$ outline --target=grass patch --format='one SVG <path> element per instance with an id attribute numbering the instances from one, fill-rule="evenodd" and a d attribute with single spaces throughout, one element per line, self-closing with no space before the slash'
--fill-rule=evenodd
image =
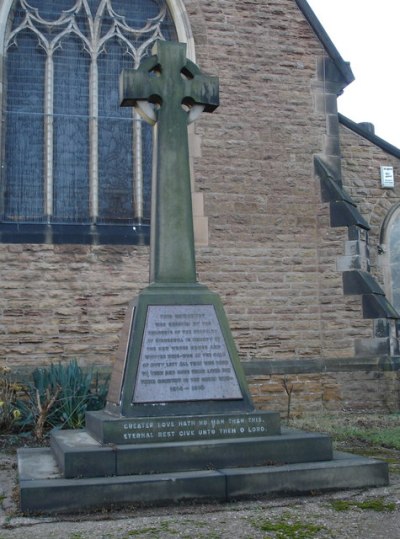
<path id="1" fill-rule="evenodd" d="M 304 522 L 298 519 L 293 519 L 288 515 L 283 515 L 281 519 L 274 521 L 269 519 L 258 521 L 253 521 L 252 523 L 253 527 L 266 532 L 273 532 L 276 539 L 311 539 L 323 530 L 327 530 L 324 526 L 312 523 Z"/>
<path id="2" fill-rule="evenodd" d="M 334 441 L 347 444 L 365 444 L 383 447 L 400 451 L 400 414 L 389 414 L 385 415 L 371 414 L 322 414 L 324 415 L 309 416 L 294 420 L 291 425 L 297 428 L 320 432 L 325 432 L 331 436 Z"/>
<path id="3" fill-rule="evenodd" d="M 392 448 L 400 451 L 400 426 L 396 427 L 388 427 L 378 431 L 372 430 L 367 430 L 360 435 L 367 441 L 375 445 L 380 445 L 387 448 Z"/>
<path id="4" fill-rule="evenodd" d="M 346 500 L 340 499 L 331 501 L 330 504 L 333 509 L 337 511 L 344 511 L 351 510 L 355 508 L 363 510 L 367 510 L 379 512 L 393 512 L 396 508 L 396 504 L 393 502 L 386 502 L 381 498 L 375 498 L 360 502 L 358 501 Z"/>

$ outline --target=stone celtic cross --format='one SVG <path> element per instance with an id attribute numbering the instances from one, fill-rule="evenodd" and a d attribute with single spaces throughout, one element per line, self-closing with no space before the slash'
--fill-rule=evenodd
<path id="1" fill-rule="evenodd" d="M 141 291 L 130 304 L 127 312 L 107 398 L 107 410 L 117 423 L 124 417 L 179 415 L 213 412 L 240 411 L 254 409 L 220 297 L 196 280 L 192 207 L 187 125 L 203 111 L 212 112 L 218 105 L 218 78 L 202 74 L 199 68 L 186 58 L 186 44 L 156 41 L 152 56 L 142 62 L 137 69 L 124 71 L 120 78 L 121 101 L 123 106 L 134 106 L 144 119 L 155 126 L 152 198 L 150 285 Z M 89 413 L 88 417 L 96 429 L 107 428 L 105 419 Z"/>
<path id="2" fill-rule="evenodd" d="M 137 70 L 124 70 L 121 76 L 121 106 L 134 106 L 146 121 L 155 125 L 155 140 L 156 154 L 152 196 L 151 254 L 150 269 L 150 283 L 195 283 L 196 277 L 190 176 L 187 126 L 197 111 L 212 112 L 219 105 L 218 79 L 202 74 L 197 66 L 186 58 L 186 44 L 158 40 L 153 49 L 153 55 L 141 63 Z"/>

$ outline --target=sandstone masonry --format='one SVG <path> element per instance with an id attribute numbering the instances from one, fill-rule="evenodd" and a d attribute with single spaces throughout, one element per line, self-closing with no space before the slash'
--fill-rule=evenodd
<path id="1" fill-rule="evenodd" d="M 342 276 L 337 260 L 344 252 L 348 234 L 347 226 L 331 227 L 330 204 L 322 197 L 320 180 L 314 169 L 314 156 L 343 157 L 342 183 L 370 226 L 371 273 L 384 285 L 376 248 L 383 219 L 400 195 L 399 189 L 381 192 L 377 170 L 384 157 L 400 173 L 400 159 L 382 153 L 381 149 L 345 128 L 335 124 L 336 86 L 321 74 L 321 66 L 329 55 L 295 0 L 221 0 L 184 0 L 196 47 L 197 62 L 203 70 L 220 77 L 221 104 L 215 113 L 199 120 L 193 129 L 202 149 L 193 156 L 195 190 L 203 195 L 205 215 L 208 219 L 208 244 L 197 248 L 197 268 L 199 280 L 221 295 L 241 358 L 263 362 L 318 358 L 352 358 L 355 353 L 355 341 L 372 337 L 372 320 L 364 319 L 360 295 L 344 295 Z M 148 282 L 149 247 L 141 246 L 0 244 L 1 297 L 0 302 L 0 359 L 12 367 L 35 366 L 75 358 L 82 364 L 112 365 L 127 304 Z M 293 377 L 294 396 L 302 394 L 300 409 L 309 406 L 344 407 L 351 392 L 343 374 L 301 374 Z M 262 374 L 249 377 L 253 395 L 260 406 L 285 409 L 286 398 L 281 378 Z M 368 389 L 372 378 L 365 372 L 360 378 L 360 391 Z M 363 398 L 355 395 L 353 404 Z"/>

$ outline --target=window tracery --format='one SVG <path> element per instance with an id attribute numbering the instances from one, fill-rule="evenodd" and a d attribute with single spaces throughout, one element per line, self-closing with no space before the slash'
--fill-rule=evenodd
<path id="1" fill-rule="evenodd" d="M 5 128 L 5 147 L 3 179 L 3 222 L 80 223 L 140 223 L 149 219 L 152 135 L 149 129 L 133 110 L 119 108 L 118 80 L 121 69 L 137 67 L 144 56 L 148 55 L 155 39 L 176 39 L 173 24 L 164 0 L 57 0 L 17 0 L 10 12 L 6 45 L 6 74 L 4 122 Z"/>
<path id="2" fill-rule="evenodd" d="M 382 265 L 384 269 L 386 290 L 388 296 L 396 310 L 400 313 L 400 244 L 399 240 L 400 236 L 400 206 L 396 205 L 391 210 L 385 220 L 382 232 L 385 238 L 384 247 L 380 246 L 380 252 L 383 256 Z"/>

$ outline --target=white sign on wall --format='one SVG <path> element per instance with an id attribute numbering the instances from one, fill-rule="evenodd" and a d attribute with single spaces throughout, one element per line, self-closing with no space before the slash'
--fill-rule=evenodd
<path id="1" fill-rule="evenodd" d="M 380 168 L 381 182 L 381 187 L 384 188 L 393 188 L 394 186 L 394 174 L 393 167 L 391 166 L 381 166 Z"/>

